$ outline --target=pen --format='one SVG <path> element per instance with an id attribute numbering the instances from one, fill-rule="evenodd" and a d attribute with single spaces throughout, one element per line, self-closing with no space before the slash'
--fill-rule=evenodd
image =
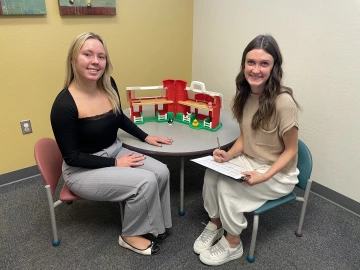
<path id="1" fill-rule="evenodd" d="M 218 149 L 221 150 L 220 142 L 218 136 L 217 139 Z"/>

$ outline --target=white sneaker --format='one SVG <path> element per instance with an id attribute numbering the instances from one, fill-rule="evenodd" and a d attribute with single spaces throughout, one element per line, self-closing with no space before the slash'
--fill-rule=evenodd
<path id="1" fill-rule="evenodd" d="M 200 259 L 204 264 L 211 265 L 220 265 L 232 260 L 234 260 L 240 258 L 243 254 L 243 249 L 242 242 L 235 248 L 231 248 L 230 245 L 224 236 L 222 236 L 222 238 L 213 246 L 211 248 L 200 253 Z"/>
<path id="2" fill-rule="evenodd" d="M 224 229 L 223 228 L 217 229 L 216 225 L 210 221 L 209 221 L 204 230 L 201 234 L 196 240 L 193 247 L 195 253 L 199 254 L 203 251 L 209 249 L 216 241 L 222 237 L 224 233 Z"/>

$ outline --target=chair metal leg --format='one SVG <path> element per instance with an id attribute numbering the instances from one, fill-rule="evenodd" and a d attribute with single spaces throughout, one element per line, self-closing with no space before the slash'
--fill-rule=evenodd
<path id="1" fill-rule="evenodd" d="M 306 187 L 304 195 L 304 199 L 301 211 L 300 219 L 297 231 L 296 230 L 295 234 L 297 237 L 301 237 L 302 235 L 302 228 L 305 215 L 307 205 L 308 201 L 309 194 L 312 182 L 313 181 L 309 179 Z"/>
<path id="2" fill-rule="evenodd" d="M 247 260 L 251 263 L 253 263 L 255 260 L 254 254 L 256 242 L 258 227 L 259 220 L 259 216 L 258 215 L 254 215 L 253 226 L 253 228 L 251 242 L 249 254 L 247 257 Z"/>
<path id="3" fill-rule="evenodd" d="M 60 243 L 60 241 L 58 237 L 56 222 L 54 207 L 59 204 L 54 204 L 50 188 L 50 185 L 46 185 L 45 187 L 48 199 L 50 213 L 52 229 L 53 236 L 53 240 L 52 245 L 54 246 L 58 246 Z"/>
<path id="4" fill-rule="evenodd" d="M 121 221 L 121 225 L 123 225 L 124 215 L 124 203 L 122 202 L 120 202 L 120 213 Z"/>

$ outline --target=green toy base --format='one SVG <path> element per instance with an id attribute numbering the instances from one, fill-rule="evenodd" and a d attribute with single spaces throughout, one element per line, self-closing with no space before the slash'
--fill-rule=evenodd
<path id="1" fill-rule="evenodd" d="M 191 128 L 194 129 L 199 130 L 203 129 L 208 131 L 215 132 L 221 128 L 222 127 L 222 123 L 220 122 L 218 126 L 212 129 L 208 127 L 203 125 L 204 121 L 205 121 L 209 122 L 209 118 L 205 118 L 204 120 L 197 120 L 199 125 L 195 126 L 194 127 L 191 123 L 196 119 L 196 115 L 191 113 L 190 118 L 190 122 L 185 121 L 181 120 L 183 119 L 183 114 L 181 113 L 177 113 L 175 119 L 174 117 L 174 113 L 172 112 L 168 112 L 167 115 L 167 119 L 158 119 L 158 115 L 159 113 L 160 112 L 156 111 L 156 116 L 154 116 L 144 117 L 142 113 L 139 114 L 143 117 L 143 121 L 138 120 L 134 123 L 138 125 L 143 124 L 149 122 L 157 122 L 159 123 L 168 122 L 168 119 L 172 119 L 176 122 L 178 122 L 187 125 Z"/>

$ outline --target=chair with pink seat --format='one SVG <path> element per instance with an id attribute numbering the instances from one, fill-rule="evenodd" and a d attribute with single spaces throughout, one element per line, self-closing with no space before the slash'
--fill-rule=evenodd
<path id="1" fill-rule="evenodd" d="M 58 237 L 56 219 L 55 212 L 55 208 L 63 202 L 67 202 L 69 204 L 77 200 L 84 200 L 72 192 L 65 183 L 62 187 L 58 200 L 54 202 L 53 196 L 58 185 L 60 177 L 62 173 L 62 167 L 63 159 L 61 153 L 55 140 L 50 138 L 40 138 L 36 143 L 34 149 L 35 160 L 43 179 L 45 183 L 45 187 L 47 195 L 50 212 L 51 223 L 52 227 L 53 239 L 52 245 L 57 247 L 60 243 L 60 239 Z M 120 206 L 121 222 L 123 219 L 123 208 L 121 203 Z"/>

